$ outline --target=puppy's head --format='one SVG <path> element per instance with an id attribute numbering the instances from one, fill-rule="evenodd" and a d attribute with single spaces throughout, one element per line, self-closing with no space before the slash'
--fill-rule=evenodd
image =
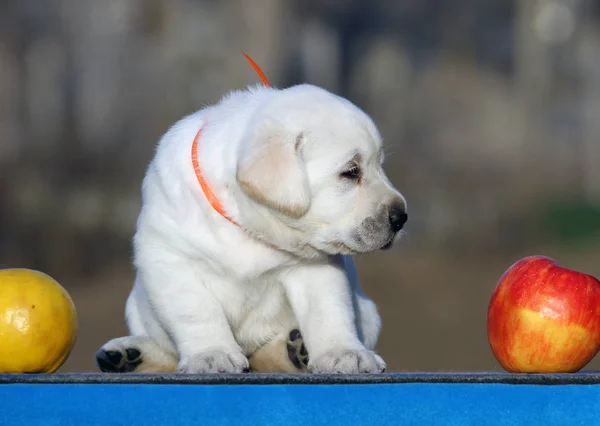
<path id="1" fill-rule="evenodd" d="M 390 247 L 407 219 L 406 203 L 403 197 L 389 182 L 382 168 L 383 156 L 381 138 L 372 120 L 362 111 L 347 100 L 310 85 L 299 85 L 278 92 L 258 110 L 252 120 L 238 157 L 237 180 L 246 193 L 256 202 L 268 207 L 270 212 L 287 226 L 302 234 L 303 243 L 328 254 L 350 254 L 363 253 Z"/>

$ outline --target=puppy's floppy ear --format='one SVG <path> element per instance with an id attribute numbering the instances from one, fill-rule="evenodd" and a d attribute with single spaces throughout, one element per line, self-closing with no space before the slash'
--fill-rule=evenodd
<path id="1" fill-rule="evenodd" d="M 254 134 L 244 147 L 238 160 L 236 176 L 238 182 L 245 191 L 254 199 L 263 204 L 293 217 L 300 217 L 307 211 L 310 205 L 310 193 L 306 171 L 301 151 L 304 134 L 290 134 L 286 132 L 282 125 L 271 119 L 264 119 L 256 128 Z"/>

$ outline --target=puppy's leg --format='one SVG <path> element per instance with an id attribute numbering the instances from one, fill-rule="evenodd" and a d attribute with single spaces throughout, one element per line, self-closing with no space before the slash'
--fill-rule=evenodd
<path id="1" fill-rule="evenodd" d="M 154 250 L 148 253 L 142 245 L 137 256 L 144 256 L 137 261 L 149 302 L 164 330 L 171 338 L 175 345 L 179 360 L 177 371 L 187 373 L 245 372 L 249 370 L 249 362 L 234 337 L 224 312 L 219 302 L 208 289 L 208 285 L 217 285 L 222 278 L 215 276 L 208 276 L 194 262 L 169 252 Z"/>
<path id="2" fill-rule="evenodd" d="M 381 326 L 381 319 L 376 305 L 362 290 L 359 283 L 357 270 L 353 259 L 349 256 L 343 256 L 339 258 L 341 264 L 344 268 L 352 289 L 352 296 L 353 306 L 355 313 L 355 321 L 359 338 L 366 348 L 370 350 L 374 350 L 378 339 Z"/>
<path id="3" fill-rule="evenodd" d="M 366 348 L 370 350 L 374 350 L 377 343 L 381 326 L 381 319 L 376 305 L 374 302 L 361 292 L 358 293 L 354 292 L 354 306 L 356 314 L 356 324 L 359 338 Z"/>
<path id="4" fill-rule="evenodd" d="M 152 338 L 145 336 L 127 336 L 113 339 L 106 343 L 96 352 L 95 356 L 96 362 L 100 370 L 104 372 L 119 373 L 131 372 L 142 373 L 168 373 L 175 372 L 177 368 L 177 359 L 174 353 L 168 351 L 157 344 Z"/>
<path id="5" fill-rule="evenodd" d="M 289 299 L 299 324 L 310 358 L 308 365 L 310 371 L 320 373 L 340 373 L 381 372 L 385 370 L 386 365 L 382 358 L 372 351 L 366 348 L 359 338 L 355 318 L 352 287 L 342 263 L 309 265 L 286 272 L 282 279 Z"/>
<path id="6" fill-rule="evenodd" d="M 309 359 L 307 351 L 300 332 L 298 329 L 294 329 L 287 335 L 278 336 L 257 350 L 249 359 L 251 371 L 262 373 L 297 373 L 307 371 L 307 366 Z"/>

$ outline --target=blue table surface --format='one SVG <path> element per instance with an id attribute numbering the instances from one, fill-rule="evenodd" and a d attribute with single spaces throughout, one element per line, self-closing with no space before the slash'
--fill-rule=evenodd
<path id="1" fill-rule="evenodd" d="M 575 374 L 541 375 L 517 375 L 497 373 L 407 373 L 371 375 L 277 375 L 257 374 L 223 375 L 87 374 L 19 375 L 0 375 L 0 425 L 241 425 L 449 425 L 587 425 L 600 425 L 600 372 L 584 372 Z"/>

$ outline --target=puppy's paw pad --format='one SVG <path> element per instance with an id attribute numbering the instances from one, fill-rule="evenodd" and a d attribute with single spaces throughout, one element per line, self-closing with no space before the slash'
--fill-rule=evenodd
<path id="1" fill-rule="evenodd" d="M 126 349 L 127 361 L 130 362 L 134 362 L 140 359 L 141 355 L 141 353 L 138 349 L 134 348 L 128 348 Z"/>
<path id="2" fill-rule="evenodd" d="M 137 348 L 113 348 L 109 349 L 104 347 L 95 352 L 95 358 L 97 366 L 102 372 L 117 373 L 133 372 L 142 362 L 141 353 Z"/>
<path id="3" fill-rule="evenodd" d="M 290 331 L 288 339 L 289 342 L 294 342 L 299 339 L 302 339 L 302 337 L 301 333 L 299 329 L 292 329 L 294 330 Z"/>
<path id="4" fill-rule="evenodd" d="M 293 365 L 297 368 L 304 371 L 307 370 L 309 361 L 309 356 L 307 351 L 301 334 L 298 329 L 295 329 L 290 332 L 288 341 L 287 342 L 287 350 L 288 356 Z"/>
<path id="5" fill-rule="evenodd" d="M 245 373 L 249 371 L 249 363 L 247 359 L 242 353 L 222 350 L 211 350 L 188 357 L 182 358 L 178 366 L 177 372 L 191 374 L 216 373 Z"/>
<path id="6" fill-rule="evenodd" d="M 107 350 L 103 352 L 105 359 L 106 359 L 113 365 L 121 365 L 123 357 L 123 355 L 120 351 L 112 350 Z"/>
<path id="7" fill-rule="evenodd" d="M 341 373 L 345 374 L 364 373 L 380 373 L 384 372 L 386 368 L 386 364 L 382 358 L 374 352 L 365 349 L 357 350 L 340 349 L 328 352 L 314 360 L 314 362 L 309 363 L 309 371 L 315 373 Z"/>

